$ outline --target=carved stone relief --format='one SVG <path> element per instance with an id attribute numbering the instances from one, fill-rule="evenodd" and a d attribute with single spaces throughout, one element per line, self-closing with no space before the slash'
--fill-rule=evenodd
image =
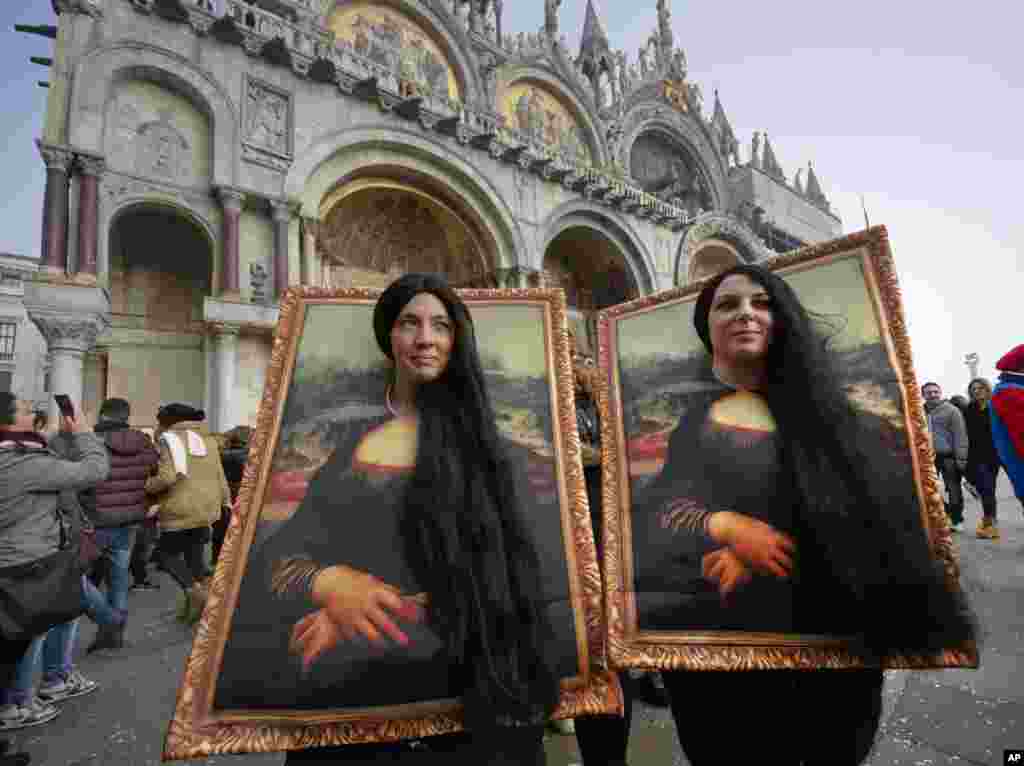
<path id="1" fill-rule="evenodd" d="M 291 152 L 291 107 L 289 95 L 251 77 L 246 77 L 245 111 L 245 141 L 251 145 L 280 155 L 289 156 Z"/>
<path id="2" fill-rule="evenodd" d="M 188 182 L 192 163 L 192 149 L 183 135 L 173 124 L 173 116 L 170 110 L 161 110 L 157 120 L 139 125 L 135 132 L 135 172 L 140 175 L 161 178 L 176 183 Z"/>

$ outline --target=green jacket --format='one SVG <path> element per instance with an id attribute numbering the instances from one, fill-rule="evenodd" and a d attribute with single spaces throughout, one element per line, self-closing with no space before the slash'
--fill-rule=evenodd
<path id="1" fill-rule="evenodd" d="M 178 435 L 185 447 L 187 466 L 187 476 L 181 476 L 176 473 L 170 450 L 165 442 L 160 438 L 163 432 L 158 429 L 156 436 L 160 454 L 158 473 L 146 481 L 145 487 L 150 503 L 160 504 L 159 519 L 161 531 L 179 531 L 207 526 L 219 518 L 221 507 L 231 505 L 230 495 L 222 464 L 218 445 L 202 422 L 180 422 L 168 429 Z M 201 436 L 206 446 L 207 454 L 201 458 L 188 453 L 186 431 L 193 431 Z"/>

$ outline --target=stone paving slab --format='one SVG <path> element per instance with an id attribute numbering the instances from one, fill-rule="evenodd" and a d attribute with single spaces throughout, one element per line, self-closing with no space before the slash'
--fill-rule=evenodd
<path id="1" fill-rule="evenodd" d="M 1003 749 L 1024 747 L 1024 703 L 1000 703 L 959 688 L 936 683 L 925 678 L 911 678 L 900 704 L 889 722 L 883 742 L 891 738 L 911 740 L 925 744 L 938 751 L 959 756 L 970 762 L 985 764 L 1001 763 Z"/>

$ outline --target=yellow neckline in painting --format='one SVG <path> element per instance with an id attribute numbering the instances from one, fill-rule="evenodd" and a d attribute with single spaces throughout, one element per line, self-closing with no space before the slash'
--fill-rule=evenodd
<path id="1" fill-rule="evenodd" d="M 360 441 L 353 455 L 352 466 L 354 471 L 370 474 L 386 474 L 407 472 L 415 466 L 417 446 L 417 422 L 414 417 L 402 416 L 390 420 L 367 433 Z"/>

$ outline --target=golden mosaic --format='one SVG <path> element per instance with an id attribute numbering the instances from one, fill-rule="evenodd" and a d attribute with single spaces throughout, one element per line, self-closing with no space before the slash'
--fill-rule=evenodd
<path id="1" fill-rule="evenodd" d="M 335 33 L 337 42 L 347 41 L 360 54 L 398 73 L 401 78 L 426 91 L 442 94 L 454 100 L 461 100 L 458 81 L 446 55 L 430 36 L 418 24 L 399 12 L 370 2 L 357 2 L 338 9 L 329 17 L 326 26 Z"/>
<path id="2" fill-rule="evenodd" d="M 505 116 L 508 125 L 526 135 L 538 138 L 554 150 L 563 154 L 581 164 L 590 164 L 591 156 L 584 133 L 576 119 L 560 99 L 537 83 L 519 81 L 502 90 L 498 100 L 501 113 Z"/>

